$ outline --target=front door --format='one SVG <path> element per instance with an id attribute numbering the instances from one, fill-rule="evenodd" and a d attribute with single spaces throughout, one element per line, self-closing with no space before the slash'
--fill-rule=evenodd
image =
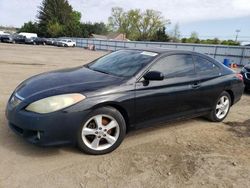
<path id="1" fill-rule="evenodd" d="M 161 122 L 182 116 L 195 113 L 198 107 L 200 108 L 199 104 L 200 96 L 199 83 L 199 79 L 195 73 L 193 59 L 191 54 L 173 54 L 164 57 L 159 60 L 153 64 L 149 71 L 158 71 L 164 73 L 164 80 L 160 81 L 152 81 L 146 82 L 142 79 L 136 83 L 136 96 L 135 100 L 136 108 L 136 118 L 138 126 L 143 126 L 147 122 L 151 123 L 156 122 Z"/>

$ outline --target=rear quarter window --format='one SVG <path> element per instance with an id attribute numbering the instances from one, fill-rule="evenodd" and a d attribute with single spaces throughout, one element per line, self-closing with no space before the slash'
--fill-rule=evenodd
<path id="1" fill-rule="evenodd" d="M 220 67 L 219 67 L 214 63 L 205 58 L 199 56 L 195 56 L 193 57 L 194 59 L 196 72 L 199 74 L 199 73 L 203 74 L 218 75 L 219 75 L 220 71 Z"/>

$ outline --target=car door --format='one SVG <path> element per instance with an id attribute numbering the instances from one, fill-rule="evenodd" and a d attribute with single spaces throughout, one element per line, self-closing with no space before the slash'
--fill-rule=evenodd
<path id="1" fill-rule="evenodd" d="M 225 86 L 223 80 L 219 78 L 222 76 L 221 70 L 222 71 L 220 67 L 214 62 L 214 60 L 209 58 L 205 56 L 197 55 L 193 55 L 193 57 L 195 65 L 196 74 L 199 76 L 200 80 L 201 99 L 200 101 L 201 107 L 200 111 L 206 111 L 211 109 L 215 103 L 218 97 L 221 93 L 223 90 Z"/>
<path id="2" fill-rule="evenodd" d="M 199 79 L 195 72 L 194 66 L 193 59 L 191 54 L 183 54 L 170 54 L 161 58 L 150 67 L 148 71 L 158 71 L 164 73 L 164 80 L 160 81 L 153 81 L 145 82 L 142 77 L 136 84 L 136 94 L 135 99 L 136 113 L 136 117 L 138 125 L 139 126 L 143 125 L 146 121 L 152 122 L 163 121 L 168 120 L 182 116 L 189 115 L 195 113 L 197 108 L 199 108 L 199 100 L 200 95 L 199 84 Z"/>

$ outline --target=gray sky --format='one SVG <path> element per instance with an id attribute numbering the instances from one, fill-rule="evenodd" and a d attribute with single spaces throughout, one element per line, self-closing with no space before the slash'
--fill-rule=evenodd
<path id="1" fill-rule="evenodd" d="M 243 18 L 250 17 L 250 0 L 159 0 L 155 1 L 149 0 L 81 0 L 68 0 L 74 9 L 82 13 L 82 21 L 102 21 L 107 22 L 107 19 L 111 12 L 111 8 L 117 6 L 122 7 L 126 10 L 133 8 L 148 9 L 153 9 L 161 11 L 163 13 L 164 17 L 170 19 L 172 23 L 179 23 L 181 28 L 185 26 L 184 32 L 190 32 L 185 30 L 187 25 L 188 27 L 194 23 L 198 23 L 202 21 L 204 30 L 204 23 L 209 23 L 212 27 L 211 20 L 217 21 L 220 20 L 223 27 L 223 20 L 233 20 Z M 37 8 L 42 0 L 0 0 L 0 25 L 11 26 L 21 26 L 24 22 L 36 20 Z M 231 22 L 231 29 L 230 33 L 233 33 L 236 28 L 233 28 L 235 23 Z M 250 27 L 248 31 L 241 31 L 246 35 L 250 35 Z M 242 28 L 246 24 L 250 25 L 250 18 L 248 23 L 243 23 Z M 230 34 L 225 31 L 225 33 L 221 33 L 221 35 L 226 35 Z M 242 26 L 235 25 L 235 26 L 240 27 Z M 205 36 L 205 33 L 201 34 Z"/>

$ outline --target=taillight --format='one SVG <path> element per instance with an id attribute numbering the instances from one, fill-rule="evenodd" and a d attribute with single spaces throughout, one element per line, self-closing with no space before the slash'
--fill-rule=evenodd
<path id="1" fill-rule="evenodd" d="M 238 73 L 237 75 L 236 73 L 236 77 L 242 81 L 243 81 L 243 78 L 242 74 Z"/>

